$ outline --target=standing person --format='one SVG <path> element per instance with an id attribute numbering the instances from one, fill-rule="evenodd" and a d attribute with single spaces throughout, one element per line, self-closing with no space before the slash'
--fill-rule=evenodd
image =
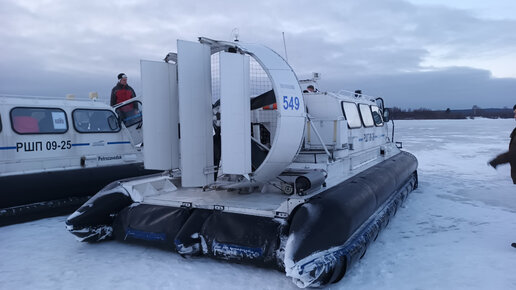
<path id="1" fill-rule="evenodd" d="M 116 86 L 112 89 L 110 105 L 113 106 L 124 101 L 128 100 L 128 99 L 136 97 L 136 95 L 133 89 L 127 83 L 127 77 L 125 73 L 122 73 L 118 74 L 118 80 L 119 80 Z"/>
<path id="2" fill-rule="evenodd" d="M 510 136 L 511 139 L 509 145 L 509 151 L 499 155 L 488 163 L 495 169 L 500 164 L 510 163 L 511 167 L 511 176 L 514 184 L 516 184 L 516 127 L 512 132 Z M 515 121 L 516 119 L 516 104 L 513 108 Z"/>
<path id="3" fill-rule="evenodd" d="M 310 86 L 307 86 L 306 90 L 303 91 L 303 93 L 309 93 L 318 92 L 313 85 L 308 85 Z"/>
<path id="4" fill-rule="evenodd" d="M 499 155 L 494 159 L 489 162 L 489 165 L 496 169 L 499 164 L 510 163 L 511 167 L 511 176 L 515 185 L 516 183 L 516 127 L 512 132 L 510 136 L 511 139 L 509 145 L 509 151 L 506 152 Z M 513 108 L 514 116 L 516 121 L 516 104 Z M 512 243 L 511 246 L 516 248 L 516 243 Z"/>

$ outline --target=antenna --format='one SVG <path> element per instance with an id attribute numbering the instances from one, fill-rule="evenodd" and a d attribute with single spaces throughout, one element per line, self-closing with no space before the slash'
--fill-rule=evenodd
<path id="1" fill-rule="evenodd" d="M 234 28 L 231 33 L 232 38 L 233 36 L 233 41 L 236 42 L 240 41 L 239 40 L 238 38 L 239 36 L 239 30 L 238 28 Z"/>
<path id="2" fill-rule="evenodd" d="M 282 32 L 283 40 L 284 47 L 285 53 L 285 58 L 288 64 L 288 58 L 286 46 L 285 36 L 284 32 Z"/>

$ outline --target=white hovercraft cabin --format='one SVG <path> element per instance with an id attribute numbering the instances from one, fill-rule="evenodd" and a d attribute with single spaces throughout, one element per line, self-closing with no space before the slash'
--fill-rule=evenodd
<path id="1" fill-rule="evenodd" d="M 40 216 L 56 215 L 72 211 L 85 201 L 87 196 L 92 195 L 110 182 L 122 178 L 136 176 L 151 172 L 143 169 L 141 118 L 141 102 L 135 98 L 117 106 L 116 110 L 108 105 L 97 101 L 34 97 L 2 96 L 0 100 L 0 182 L 2 190 L 0 196 L 0 225 L 21 221 Z"/>

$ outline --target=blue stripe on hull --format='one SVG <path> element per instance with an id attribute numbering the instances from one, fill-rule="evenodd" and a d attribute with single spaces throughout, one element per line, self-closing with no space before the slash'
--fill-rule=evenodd
<path id="1" fill-rule="evenodd" d="M 11 150 L 16 149 L 16 146 L 9 146 L 5 147 L 0 147 L 0 150 Z"/>

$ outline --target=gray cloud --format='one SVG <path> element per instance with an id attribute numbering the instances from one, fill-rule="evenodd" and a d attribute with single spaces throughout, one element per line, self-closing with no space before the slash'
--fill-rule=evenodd
<path id="1" fill-rule="evenodd" d="M 241 41 L 262 43 L 284 54 L 281 32 L 285 31 L 289 62 L 302 79 L 315 70 L 323 75 L 323 83 L 336 90 L 360 88 L 384 96 L 401 107 L 440 107 L 445 102 L 450 103 L 444 107 L 496 106 L 511 105 L 510 90 L 514 91 L 516 79 L 495 79 L 488 71 L 470 68 L 442 68 L 426 67 L 421 64 L 438 51 L 442 59 L 487 57 L 512 52 L 516 46 L 516 20 L 496 20 L 480 18 L 469 11 L 433 6 L 419 6 L 400 0 L 324 1 L 318 4 L 311 1 L 262 1 L 250 4 L 245 1 L 147 1 L 131 0 L 108 2 L 99 0 L 87 1 L 21 1 L 8 0 L 0 2 L 0 16 L 3 20 L 0 35 L 2 40 L 0 64 L 0 93 L 63 96 L 69 92 L 85 97 L 89 91 L 97 91 L 106 100 L 119 72 L 127 72 L 131 84 L 139 93 L 139 59 L 159 60 L 169 52 L 176 50 L 176 39 L 194 40 L 199 36 L 230 40 L 232 28 L 239 27 Z"/>
<path id="2" fill-rule="evenodd" d="M 512 107 L 516 101 L 514 95 L 516 88 L 516 79 L 506 78 L 492 79 L 489 71 L 460 67 L 455 67 L 436 71 L 383 75 L 373 75 L 348 78 L 344 80 L 334 79 L 327 79 L 323 81 L 324 86 L 337 90 L 343 86 L 354 89 L 362 89 L 364 94 L 384 98 L 388 107 L 396 106 L 403 108 L 419 108 L 442 109 L 451 108 L 466 109 L 476 105 L 482 108 L 491 108 Z"/>

